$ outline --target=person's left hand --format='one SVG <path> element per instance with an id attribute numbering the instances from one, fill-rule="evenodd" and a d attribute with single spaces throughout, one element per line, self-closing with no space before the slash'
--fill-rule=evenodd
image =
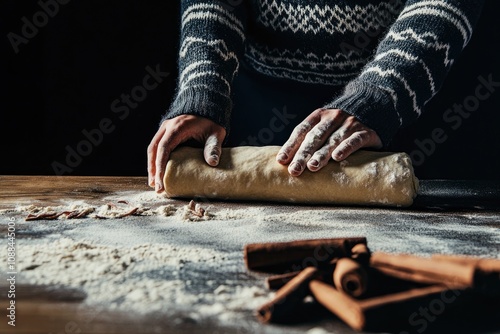
<path id="1" fill-rule="evenodd" d="M 326 165 L 331 158 L 337 161 L 342 161 L 356 151 L 362 148 L 381 148 L 382 144 L 381 140 L 375 131 L 362 124 L 356 117 L 350 115 L 339 109 L 317 109 L 312 113 L 294 129 L 290 137 L 282 147 L 277 155 L 276 160 L 283 165 L 289 164 L 288 169 L 289 173 L 293 176 L 298 176 L 307 168 L 313 172 L 317 171 Z"/>

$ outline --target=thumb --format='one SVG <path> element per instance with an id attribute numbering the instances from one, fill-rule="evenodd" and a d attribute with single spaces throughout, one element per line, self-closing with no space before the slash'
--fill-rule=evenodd
<path id="1" fill-rule="evenodd" d="M 225 135 L 224 131 L 217 131 L 209 136 L 205 141 L 204 152 L 204 157 L 206 162 L 211 166 L 217 166 L 219 162 L 222 151 L 222 144 Z"/>

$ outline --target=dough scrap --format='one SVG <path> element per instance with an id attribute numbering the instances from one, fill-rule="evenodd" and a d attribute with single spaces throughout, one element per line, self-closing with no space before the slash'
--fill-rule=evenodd
<path id="1" fill-rule="evenodd" d="M 205 162 L 203 156 L 203 149 L 184 146 L 173 151 L 167 164 L 164 180 L 166 195 L 171 198 L 208 198 L 225 200 L 264 201 L 289 203 L 387 206 L 407 207 L 411 205 L 418 192 L 418 180 L 415 176 L 410 157 L 405 153 L 358 151 L 340 163 L 332 160 L 318 172 L 305 171 L 298 177 L 294 177 L 289 174 L 286 166 L 279 164 L 275 159 L 280 146 L 247 146 L 224 148 L 218 167 L 211 167 Z"/>

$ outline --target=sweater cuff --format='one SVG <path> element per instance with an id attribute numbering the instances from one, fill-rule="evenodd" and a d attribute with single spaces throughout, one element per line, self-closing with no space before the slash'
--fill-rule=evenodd
<path id="1" fill-rule="evenodd" d="M 181 115 L 191 115 L 202 116 L 211 120 L 225 128 L 227 134 L 229 132 L 230 116 L 232 108 L 232 102 L 230 98 L 217 92 L 206 89 L 201 89 L 187 88 L 178 93 L 175 98 L 166 114 L 161 119 L 160 124 L 165 120 L 174 118 Z"/>
<path id="2" fill-rule="evenodd" d="M 323 107 L 329 109 L 340 109 L 349 114 L 356 117 L 359 121 L 376 132 L 385 148 L 389 145 L 392 139 L 399 129 L 401 124 L 399 116 L 396 111 L 394 103 L 390 93 L 366 82 L 356 80 L 349 83 L 345 88 L 342 94 Z"/>

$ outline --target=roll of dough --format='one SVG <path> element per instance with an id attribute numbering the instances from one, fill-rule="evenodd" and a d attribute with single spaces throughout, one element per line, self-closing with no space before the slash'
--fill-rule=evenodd
<path id="1" fill-rule="evenodd" d="M 313 173 L 306 169 L 299 177 L 290 176 L 286 167 L 275 161 L 280 146 L 265 146 L 261 147 L 243 146 L 223 149 L 219 165 L 211 168 L 204 160 L 202 148 L 179 147 L 172 152 L 166 167 L 164 182 L 167 196 L 171 198 L 194 198 L 198 197 L 228 200 L 263 201 L 317 204 L 403 206 L 411 205 L 418 192 L 418 180 L 415 176 L 411 161 L 407 153 L 398 153 L 367 151 L 358 151 L 341 162 L 331 161 L 319 171 Z"/>

